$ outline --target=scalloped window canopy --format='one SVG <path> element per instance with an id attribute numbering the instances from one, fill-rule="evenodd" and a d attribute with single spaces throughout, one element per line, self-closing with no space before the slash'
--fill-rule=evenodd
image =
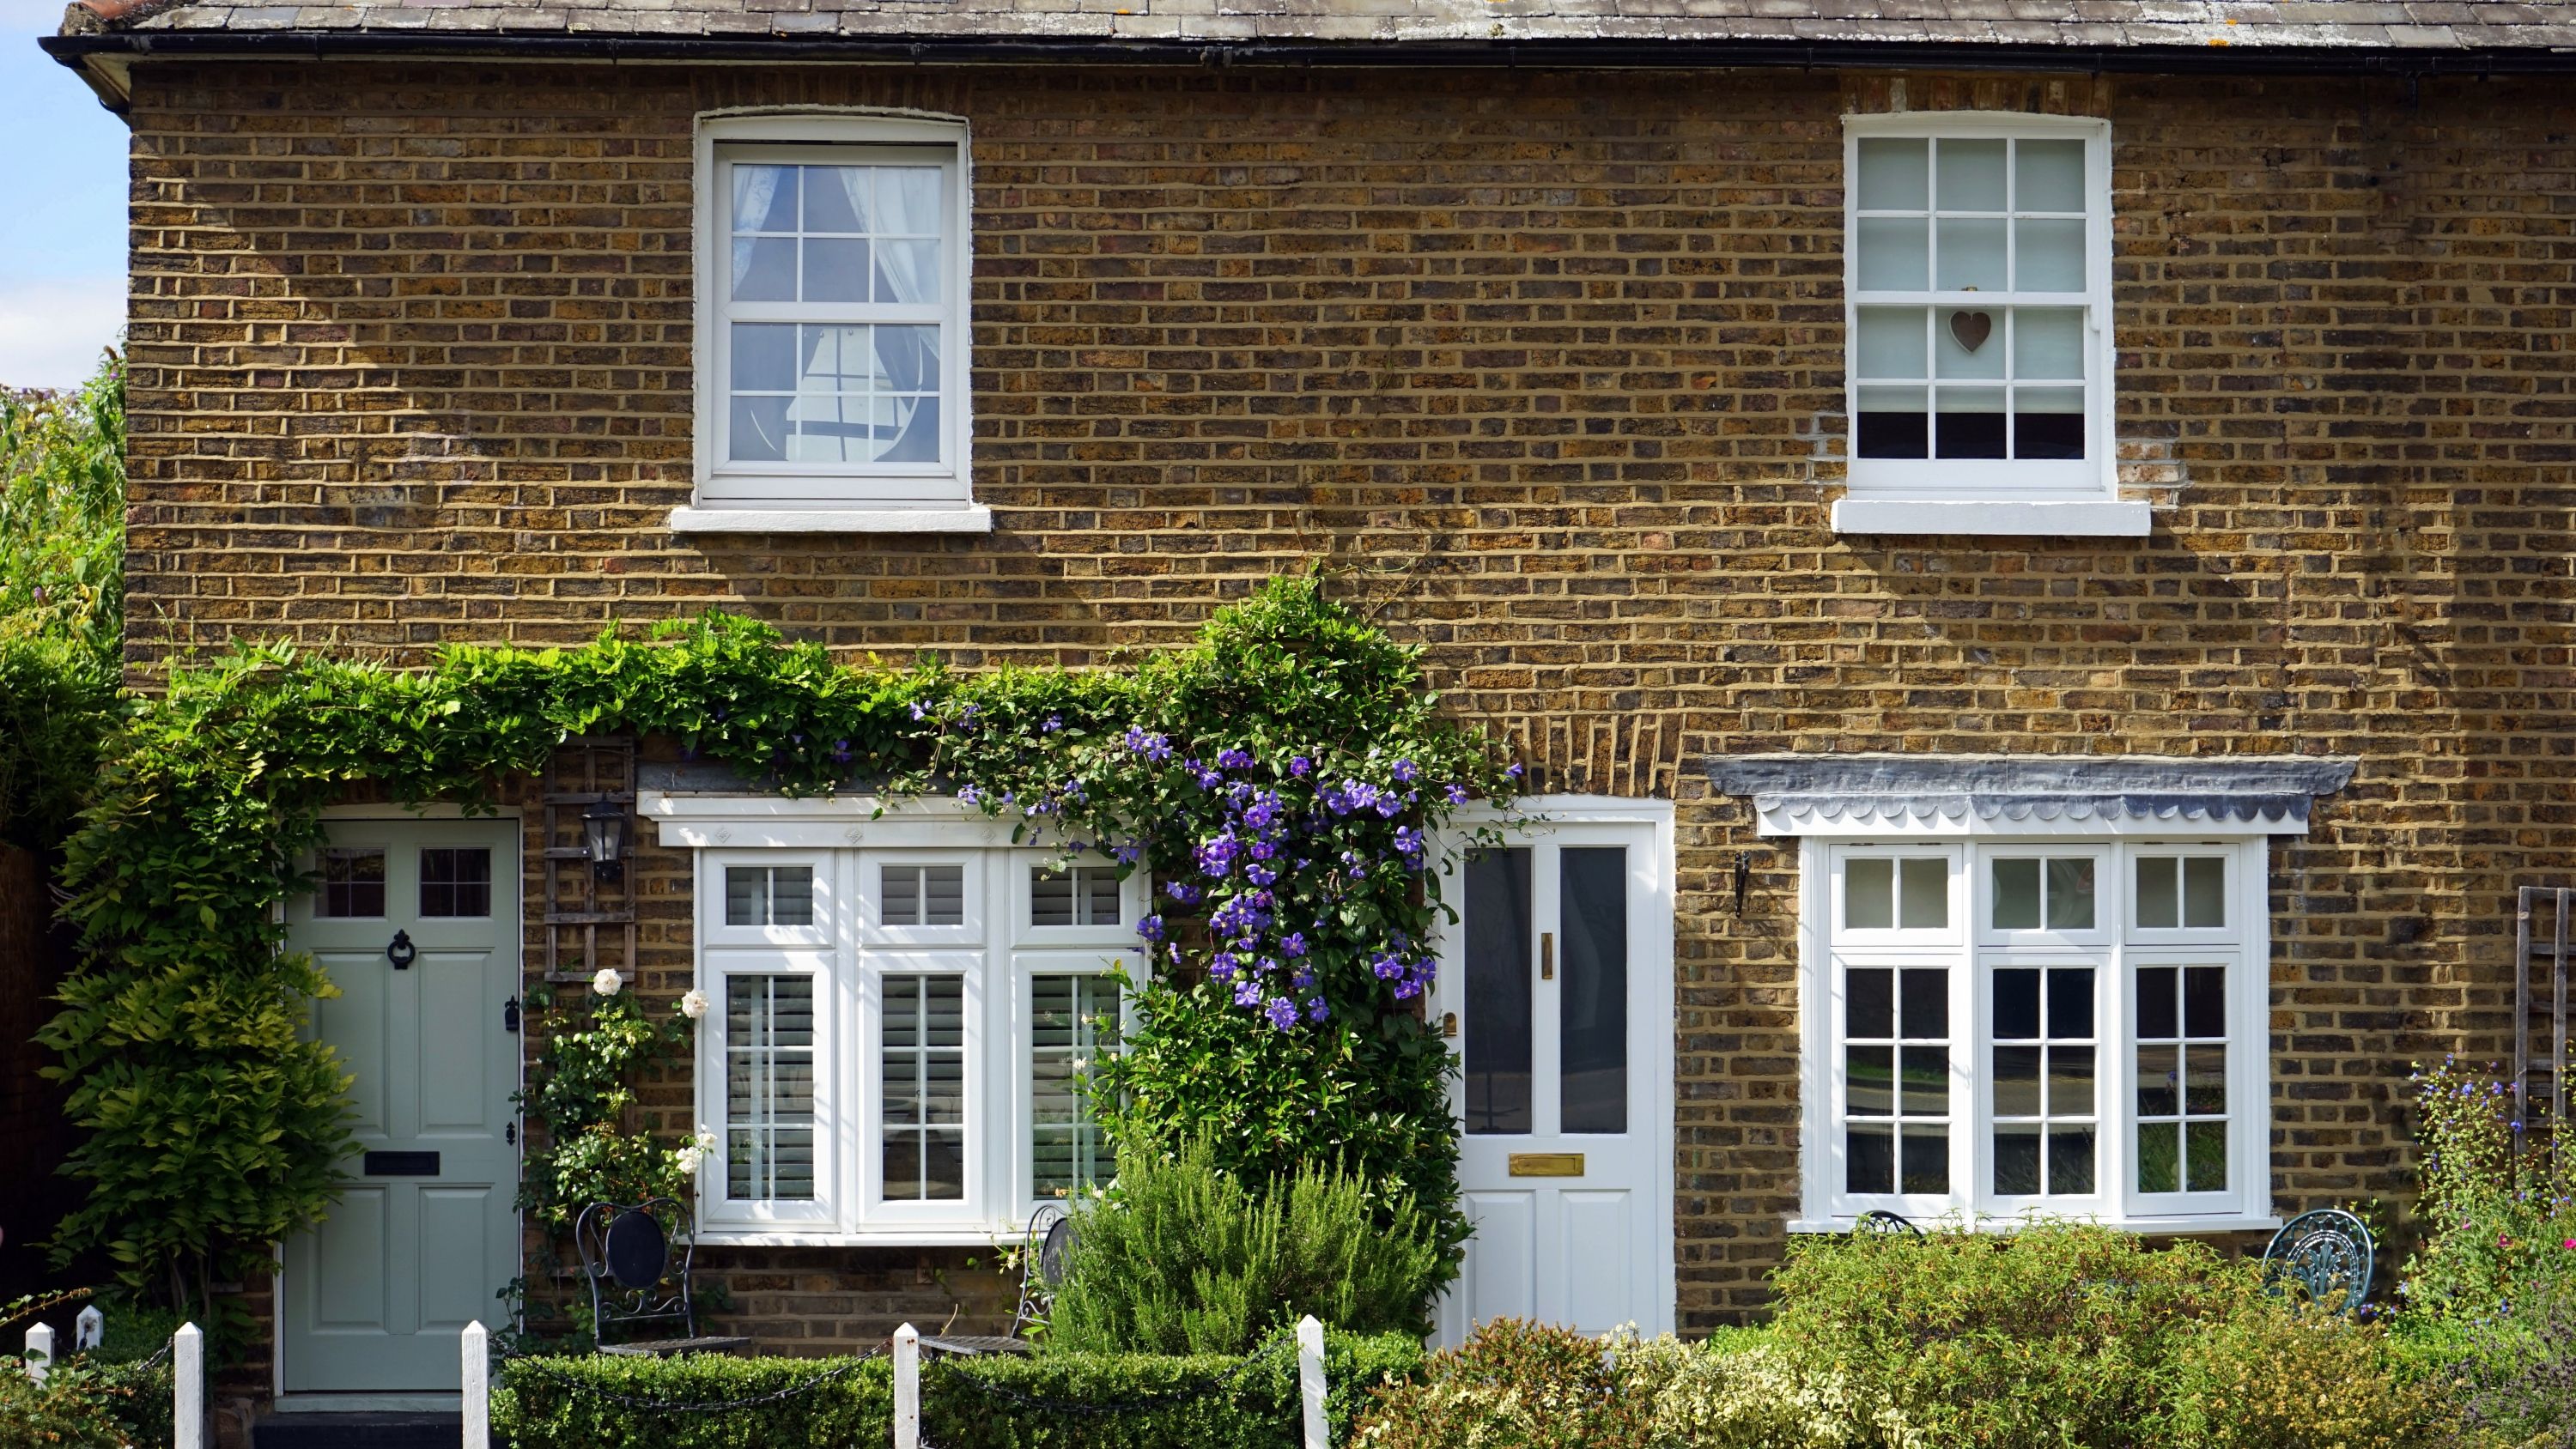
<path id="1" fill-rule="evenodd" d="M 1711 776 L 1719 792 L 1752 797 L 1762 835 L 1794 837 L 2029 834 L 2197 834 L 2233 836 L 2306 834 L 2312 799 L 2345 789 L 2357 768 L 2356 759 L 2297 756 L 2186 758 L 2139 756 L 2090 757 L 1857 753 L 1743 755 L 1713 760 Z"/>

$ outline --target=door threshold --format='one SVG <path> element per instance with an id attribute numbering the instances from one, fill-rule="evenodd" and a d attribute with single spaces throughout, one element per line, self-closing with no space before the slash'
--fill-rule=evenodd
<path id="1" fill-rule="evenodd" d="M 461 1393 L 308 1392 L 277 1397 L 270 1406 L 272 1412 L 280 1414 L 311 1413 L 460 1413 L 462 1404 Z"/>

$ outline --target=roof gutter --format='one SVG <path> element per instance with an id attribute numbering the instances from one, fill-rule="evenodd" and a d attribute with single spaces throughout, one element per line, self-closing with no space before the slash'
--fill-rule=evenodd
<path id="1" fill-rule="evenodd" d="M 203 59 L 467 58 L 588 63 L 779 63 L 821 64 L 1527 68 L 1680 70 L 1775 67 L 2113 73 L 2380 76 L 2417 81 L 2430 77 L 2557 73 L 2576 70 L 2576 48 L 2493 48 L 2210 46 L 2065 47 L 2036 43 L 1967 43 L 1848 40 L 1823 41 L 1433 40 L 1391 38 L 1344 42 L 1172 40 L 1008 37 L 657 37 L 394 31 L 125 31 L 57 35 L 38 42 L 55 59 L 88 75 L 100 62 L 117 69 L 146 58 Z M 122 85 L 114 98 L 91 77 L 112 109 L 122 110 Z"/>

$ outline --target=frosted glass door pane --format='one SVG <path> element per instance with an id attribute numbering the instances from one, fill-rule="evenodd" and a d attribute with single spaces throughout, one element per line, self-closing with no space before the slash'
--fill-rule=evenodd
<path id="1" fill-rule="evenodd" d="M 1466 1131 L 1470 1134 L 1527 1134 L 1533 1130 L 1532 1097 L 1533 1045 L 1531 963 L 1532 931 L 1530 851 L 1517 848 L 1471 852 L 1464 873 L 1464 1088 Z"/>
<path id="2" fill-rule="evenodd" d="M 2015 209 L 2022 211 L 2082 212 L 2085 208 L 2085 143 L 2079 140 L 2020 140 L 2016 146 L 2016 184 Z"/>
<path id="3" fill-rule="evenodd" d="M 1560 1014 L 1560 1086 L 1561 1130 L 1570 1133 L 1625 1133 L 1628 1121 L 1628 971 L 1626 850 L 1621 847 L 1567 847 L 1560 852 L 1562 946 Z"/>
<path id="4" fill-rule="evenodd" d="M 1857 244 L 1859 248 L 1858 285 L 1862 290 L 1924 291 L 1929 285 L 1928 221 L 1921 218 L 1862 217 L 1857 221 Z"/>
<path id="5" fill-rule="evenodd" d="M 1944 212 L 1975 211 L 1999 212 L 2006 208 L 2005 160 L 2006 142 L 2002 140 L 1943 140 L 1937 146 L 1937 209 Z"/>
<path id="6" fill-rule="evenodd" d="M 1928 141 L 1921 139 L 1873 138 L 1859 141 L 1858 206 L 1865 210 L 1923 210 L 1929 206 L 1929 174 Z"/>

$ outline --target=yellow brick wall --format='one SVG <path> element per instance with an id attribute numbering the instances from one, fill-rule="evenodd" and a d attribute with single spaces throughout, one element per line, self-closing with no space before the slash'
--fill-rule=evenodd
<path id="1" fill-rule="evenodd" d="M 1120 646 L 1170 642 L 1269 573 L 1318 561 L 1397 637 L 1420 642 L 1456 705 L 1521 739 L 1548 789 L 1667 795 L 1680 801 L 1678 1231 L 1682 1322 L 1701 1328 L 1756 1307 L 1795 1200 L 1794 852 L 1756 847 L 1742 802 L 1710 795 L 1707 760 L 1752 749 L 2357 755 L 2356 783 L 2273 853 L 2276 1196 L 2282 1209 L 2403 1190 L 2401 1088 L 2410 1057 L 2500 1048 L 2514 885 L 2574 879 L 2576 607 L 2576 102 L 2550 80 L 2430 79 L 2417 93 L 2357 80 L 1995 79 L 1798 72 L 1204 71 L 144 62 L 134 101 L 132 665 L 247 634 L 408 659 L 445 640 L 569 642 L 615 620 L 733 607 L 851 652 L 1082 665 Z M 700 109 L 793 103 L 911 106 L 969 116 L 975 132 L 975 486 L 999 527 L 978 537 L 673 537 L 661 520 L 689 494 L 690 122 Z M 2159 508 L 2148 540 L 1837 539 L 1824 526 L 1842 449 L 1841 114 L 1904 105 L 2107 113 L 2114 122 L 2119 423 L 2125 483 Z M 820 1254 L 777 1259 L 776 1313 L 863 1334 L 893 1297 L 840 1300 Z M 648 981 L 686 971 L 685 912 L 665 900 L 646 941 Z M 1748 847 L 1760 867 L 1745 917 L 1724 913 L 1727 866 Z"/>

